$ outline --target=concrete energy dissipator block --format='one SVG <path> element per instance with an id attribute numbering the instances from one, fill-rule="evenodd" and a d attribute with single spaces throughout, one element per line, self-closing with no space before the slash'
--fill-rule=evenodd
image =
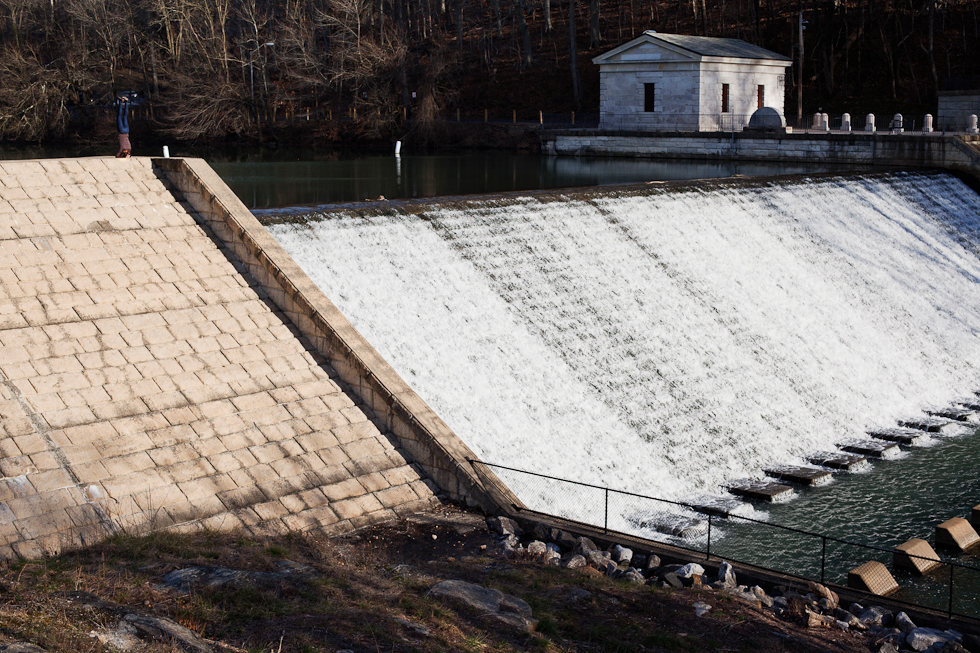
<path id="1" fill-rule="evenodd" d="M 914 538 L 896 547 L 896 551 L 893 555 L 893 568 L 911 571 L 920 575 L 925 574 L 941 565 L 938 556 L 928 542 L 918 538 Z"/>
<path id="2" fill-rule="evenodd" d="M 962 518 L 952 518 L 936 527 L 936 545 L 955 549 L 960 551 L 964 551 L 980 543 L 980 536 L 967 520 Z"/>
<path id="3" fill-rule="evenodd" d="M 869 561 L 848 572 L 847 585 L 848 587 L 881 596 L 887 595 L 899 589 L 899 586 L 884 564 L 876 561 Z"/>

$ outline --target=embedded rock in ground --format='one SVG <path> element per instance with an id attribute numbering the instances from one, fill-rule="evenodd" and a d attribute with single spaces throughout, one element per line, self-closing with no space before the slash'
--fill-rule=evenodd
<path id="1" fill-rule="evenodd" d="M 550 539 L 550 530 L 552 530 L 540 523 L 534 523 L 530 531 L 530 536 L 537 540 L 546 541 Z"/>
<path id="2" fill-rule="evenodd" d="M 668 572 L 660 576 L 665 586 L 671 586 L 677 588 L 683 588 L 684 584 L 682 580 L 673 572 Z"/>
<path id="3" fill-rule="evenodd" d="M 695 609 L 695 613 L 697 617 L 701 617 L 712 609 L 712 605 L 702 602 L 696 602 L 691 606 Z"/>
<path id="4" fill-rule="evenodd" d="M 597 551 L 598 547 L 589 539 L 585 537 L 579 537 L 573 549 L 574 552 L 580 555 L 587 557 L 588 552 L 593 551 Z"/>
<path id="5" fill-rule="evenodd" d="M 704 568 L 700 565 L 696 563 L 689 563 L 677 569 L 674 573 L 680 578 L 688 580 L 693 578 L 695 576 L 703 576 L 705 572 Z"/>
<path id="6" fill-rule="evenodd" d="M 622 578 L 634 584 L 643 584 L 645 581 L 645 577 L 639 571 L 634 568 L 630 568 L 630 569 L 626 571 Z"/>
<path id="7" fill-rule="evenodd" d="M 808 610 L 806 610 L 807 616 L 807 628 L 818 628 L 820 627 L 829 628 L 837 626 L 837 620 L 830 616 L 824 615 Z"/>
<path id="8" fill-rule="evenodd" d="M 548 550 L 546 545 L 544 542 L 535 540 L 531 542 L 527 547 L 527 553 L 532 556 L 541 556 Z"/>
<path id="9" fill-rule="evenodd" d="M 188 567 L 170 572 L 161 578 L 161 585 L 184 593 L 204 588 L 215 588 L 227 585 L 249 585 L 278 582 L 292 579 L 312 577 L 316 573 L 313 568 L 284 560 L 276 565 L 281 569 L 277 573 L 236 570 L 220 567 Z"/>
<path id="10" fill-rule="evenodd" d="M 192 631 L 167 618 L 144 614 L 127 614 L 121 619 L 117 628 L 131 630 L 139 639 L 171 644 L 184 651 L 191 653 L 211 653 L 212 648 Z"/>
<path id="11" fill-rule="evenodd" d="M 577 554 L 572 556 L 563 562 L 562 566 L 569 569 L 578 569 L 587 566 L 588 564 L 587 560 L 582 556 Z"/>
<path id="12" fill-rule="evenodd" d="M 722 588 L 721 591 L 737 599 L 759 608 L 762 608 L 762 602 L 759 597 L 752 591 L 742 586 L 741 587 L 729 588 Z"/>
<path id="13" fill-rule="evenodd" d="M 831 615 L 837 620 L 847 624 L 851 628 L 855 628 L 861 630 L 865 630 L 866 628 L 860 621 L 858 617 L 849 612 L 838 607 L 831 612 Z"/>
<path id="14" fill-rule="evenodd" d="M 661 567 L 661 560 L 659 556 L 651 554 L 647 557 L 645 567 L 645 571 L 650 571 L 657 568 Z"/>
<path id="15" fill-rule="evenodd" d="M 906 638 L 906 644 L 915 651 L 920 652 L 927 650 L 929 647 L 938 642 L 956 641 L 958 639 L 956 635 L 952 633 L 929 628 L 916 628 L 909 633 Z"/>
<path id="16" fill-rule="evenodd" d="M 628 564 L 632 561 L 633 551 L 620 545 L 616 544 L 611 549 L 611 559 L 618 564 L 626 563 Z"/>
<path id="17" fill-rule="evenodd" d="M 828 609 L 832 610 L 838 607 L 839 603 L 839 596 L 822 584 L 811 581 L 808 584 L 809 589 L 817 596 L 822 599 L 826 599 L 828 603 Z"/>
<path id="18" fill-rule="evenodd" d="M 577 542 L 577 538 L 576 538 L 564 530 L 552 529 L 552 539 L 554 543 L 560 547 L 563 552 L 568 552 L 573 550 Z"/>
<path id="19" fill-rule="evenodd" d="M 872 606 L 858 616 L 862 623 L 870 627 L 875 626 L 890 627 L 893 622 L 893 613 L 883 608 L 876 606 Z"/>
<path id="20" fill-rule="evenodd" d="M 521 631 L 532 631 L 538 621 L 532 618 L 531 608 L 525 601 L 496 590 L 459 580 L 449 580 L 438 583 L 429 590 L 428 595 L 436 598 L 463 605 L 479 613 L 481 617 L 502 625 Z"/>
<path id="21" fill-rule="evenodd" d="M 737 587 L 737 581 L 733 566 L 727 562 L 722 562 L 719 566 L 717 581 L 726 587 Z"/>
<path id="22" fill-rule="evenodd" d="M 905 612 L 899 612 L 894 619 L 894 623 L 897 628 L 907 635 L 917 627 L 911 620 Z"/>
<path id="23" fill-rule="evenodd" d="M 523 532 L 519 525 L 513 520 L 507 517 L 499 516 L 501 517 L 492 517 L 487 520 L 488 527 L 494 532 L 504 536 L 511 535 L 520 536 Z"/>
<path id="24" fill-rule="evenodd" d="M 589 551 L 585 556 L 589 563 L 591 565 L 599 569 L 605 569 L 606 563 L 611 561 L 611 557 L 609 552 L 593 551 Z"/>
<path id="25" fill-rule="evenodd" d="M 15 642 L 4 645 L 0 645 L 0 653 L 47 653 L 45 649 L 33 644 L 21 642 Z"/>

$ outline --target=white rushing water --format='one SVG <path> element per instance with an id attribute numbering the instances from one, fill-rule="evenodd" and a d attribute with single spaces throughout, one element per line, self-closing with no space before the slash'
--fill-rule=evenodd
<path id="1" fill-rule="evenodd" d="M 956 179 L 942 174 L 893 174 L 633 191 L 598 191 L 582 197 L 512 199 L 430 207 L 423 213 L 332 214 L 302 225 L 275 225 L 269 230 L 337 306 L 434 410 L 486 461 L 660 497 L 679 498 L 718 493 L 724 480 L 759 476 L 766 464 L 803 463 L 803 456 L 878 426 L 894 426 L 896 419 L 974 391 L 980 369 L 980 197 Z"/>

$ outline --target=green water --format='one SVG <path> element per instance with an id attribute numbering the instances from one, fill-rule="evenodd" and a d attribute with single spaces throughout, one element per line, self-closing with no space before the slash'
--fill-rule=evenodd
<path id="1" fill-rule="evenodd" d="M 915 537 L 934 543 L 935 526 L 955 516 L 969 519 L 972 507 L 980 503 L 980 474 L 976 473 L 980 455 L 980 432 L 968 435 L 934 440 L 934 446 L 907 448 L 907 455 L 900 459 L 874 462 L 871 470 L 862 473 L 838 474 L 830 485 L 797 491 L 796 499 L 765 508 L 770 522 L 860 544 L 891 548 Z M 715 521 L 719 528 L 712 545 L 713 554 L 820 579 L 822 559 L 825 581 L 846 584 L 847 571 L 869 560 L 878 560 L 891 569 L 891 554 L 829 541 L 825 550 L 821 539 L 747 523 L 728 523 Z M 923 578 L 901 571 L 892 571 L 901 588 L 895 598 L 948 610 L 950 568 L 945 566 Z M 954 569 L 953 611 L 980 619 L 980 550 L 960 555 L 940 548 L 939 555 L 979 569 Z"/>

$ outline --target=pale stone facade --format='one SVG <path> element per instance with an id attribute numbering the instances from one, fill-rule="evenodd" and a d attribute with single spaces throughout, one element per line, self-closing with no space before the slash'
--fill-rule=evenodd
<path id="1" fill-rule="evenodd" d="M 752 113 L 760 107 L 771 107 L 784 114 L 785 68 L 792 63 L 788 58 L 739 40 L 664 34 L 648 32 L 592 60 L 600 67 L 600 128 L 648 131 L 718 131 L 739 130 L 747 124 Z"/>
<path id="2" fill-rule="evenodd" d="M 937 117 L 934 128 L 940 131 L 965 131 L 970 127 L 970 115 L 980 115 L 980 89 L 970 91 L 945 91 L 939 93 Z"/>

